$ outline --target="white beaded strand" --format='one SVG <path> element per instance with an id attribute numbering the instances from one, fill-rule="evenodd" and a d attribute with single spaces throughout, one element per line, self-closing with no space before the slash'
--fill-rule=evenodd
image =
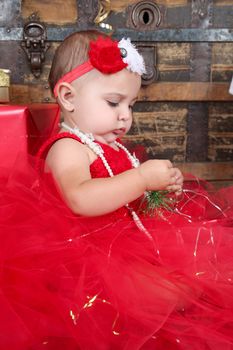
<path id="1" fill-rule="evenodd" d="M 69 127 L 66 123 L 62 122 L 61 125 L 64 129 L 68 130 L 70 133 L 74 134 L 79 137 L 82 143 L 87 145 L 96 155 L 100 157 L 110 177 L 114 177 L 114 175 L 111 168 L 106 159 L 104 155 L 104 152 L 101 146 L 95 142 L 93 135 L 90 133 L 84 134 L 86 133 L 81 132 L 77 127 L 73 128 Z M 146 235 L 150 240 L 154 240 L 150 234 L 143 224 L 141 220 L 137 214 L 129 205 L 130 204 L 125 204 L 125 207 L 129 210 L 136 225 L 139 229 L 141 231 L 146 234 Z M 137 168 L 140 164 L 139 160 L 134 156 L 136 155 L 131 155 L 127 148 L 120 143 L 116 141 L 115 140 L 115 145 L 124 151 L 127 155 L 127 156 L 131 163 L 134 168 Z"/>
<path id="2" fill-rule="evenodd" d="M 139 161 L 134 154 L 132 156 L 131 154 L 125 146 L 124 146 L 120 143 L 116 141 L 115 140 L 115 145 L 121 149 L 124 150 L 128 157 L 128 158 L 130 161 L 133 167 L 135 168 L 139 167 L 140 163 Z"/>

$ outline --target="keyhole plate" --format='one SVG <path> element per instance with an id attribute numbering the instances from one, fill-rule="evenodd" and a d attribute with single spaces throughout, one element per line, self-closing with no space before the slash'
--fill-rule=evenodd
<path id="1" fill-rule="evenodd" d="M 161 22 L 161 13 L 160 9 L 157 4 L 151 1 L 141 1 L 134 6 L 131 13 L 131 17 L 133 25 L 138 29 L 153 29 L 159 26 Z"/>

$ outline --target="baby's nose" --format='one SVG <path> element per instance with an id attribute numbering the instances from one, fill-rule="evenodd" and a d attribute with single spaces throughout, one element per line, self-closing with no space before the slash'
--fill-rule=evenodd
<path id="1" fill-rule="evenodd" d="M 131 111 L 128 107 L 128 109 L 125 109 L 120 112 L 118 116 L 118 119 L 121 120 L 127 120 L 131 118 Z"/>

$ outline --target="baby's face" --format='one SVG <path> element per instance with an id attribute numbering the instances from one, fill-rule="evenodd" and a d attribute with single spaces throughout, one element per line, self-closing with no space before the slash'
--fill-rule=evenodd
<path id="1" fill-rule="evenodd" d="M 84 132 L 93 134 L 98 141 L 111 145 L 117 138 L 122 136 L 127 133 L 131 126 L 132 122 L 132 108 L 137 98 L 141 83 L 141 79 L 138 74 L 129 72 L 126 68 L 121 71 L 111 75 L 103 74 L 96 70 L 94 70 L 87 74 L 82 81 L 78 79 L 72 83 L 76 90 L 75 105 L 75 114 L 73 118 L 76 125 Z"/>

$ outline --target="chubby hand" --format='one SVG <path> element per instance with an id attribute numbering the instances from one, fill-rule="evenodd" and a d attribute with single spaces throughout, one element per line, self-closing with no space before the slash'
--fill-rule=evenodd
<path id="1" fill-rule="evenodd" d="M 174 167 L 173 169 L 174 171 L 175 172 L 173 177 L 172 178 L 172 183 L 168 186 L 167 186 L 166 190 L 168 190 L 170 192 L 174 192 L 176 196 L 178 196 L 182 194 L 183 182 L 183 176 L 180 170 L 179 169 Z"/>
<path id="2" fill-rule="evenodd" d="M 142 164 L 141 164 L 138 170 L 145 183 L 146 190 L 166 190 L 171 192 L 175 192 L 176 195 L 178 195 L 182 192 L 183 180 L 183 176 L 181 172 L 178 168 L 173 167 L 172 163 L 168 160 L 149 160 Z"/>

